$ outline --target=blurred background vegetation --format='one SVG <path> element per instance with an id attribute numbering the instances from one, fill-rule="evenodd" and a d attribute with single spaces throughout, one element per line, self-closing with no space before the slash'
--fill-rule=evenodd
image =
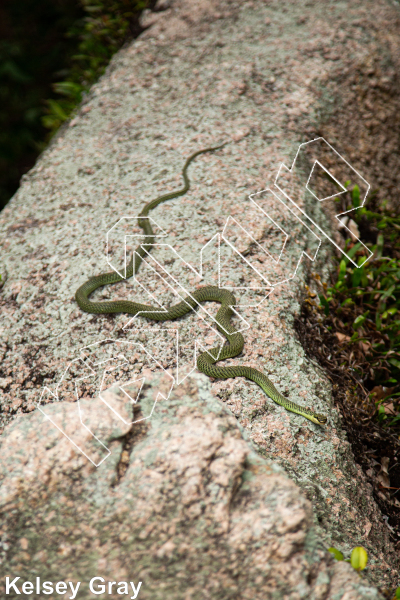
<path id="1" fill-rule="evenodd" d="M 123 44 L 137 36 L 142 30 L 139 24 L 139 17 L 144 8 L 154 8 L 155 0 L 2 0 L 0 7 L 0 211 L 18 188 L 20 177 L 32 167 L 38 155 L 46 146 L 52 136 L 80 102 L 85 93 L 104 71 L 111 57 Z"/>

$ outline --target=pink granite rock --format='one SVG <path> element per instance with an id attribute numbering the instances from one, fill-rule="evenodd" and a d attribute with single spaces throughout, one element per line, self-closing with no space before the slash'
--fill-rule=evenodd
<path id="1" fill-rule="evenodd" d="M 389 528 L 373 498 L 371 486 L 354 459 L 325 373 L 307 358 L 292 329 L 310 269 L 327 279 L 334 247 L 325 235 L 317 255 L 314 236 L 289 209 L 282 192 L 269 193 L 282 162 L 289 168 L 301 143 L 323 135 L 369 182 L 394 202 L 399 179 L 398 6 L 385 0 L 308 1 L 218 0 L 214 2 L 178 0 L 164 4 L 165 11 L 143 16 L 149 27 L 140 38 L 119 52 L 73 118 L 60 131 L 0 215 L 0 311 L 0 424 L 5 436 L 1 456 L 4 527 L 2 531 L 3 573 L 79 580 L 102 572 L 110 578 L 143 578 L 141 597 L 199 598 L 203 597 L 362 598 L 378 597 L 344 564 L 332 564 L 322 549 L 334 545 L 348 556 L 353 546 L 365 546 L 370 560 L 365 575 L 372 586 L 398 586 L 399 558 Z M 210 281 L 233 287 L 241 306 L 233 323 L 244 329 L 244 353 L 226 364 L 247 364 L 264 371 L 287 397 L 329 415 L 325 431 L 269 401 L 256 385 L 242 379 L 210 382 L 214 401 L 194 392 L 200 406 L 178 404 L 191 398 L 184 384 L 175 386 L 171 398 L 180 399 L 139 426 L 137 437 L 121 418 L 105 420 L 94 410 L 98 443 L 81 428 L 73 434 L 94 454 L 97 468 L 38 410 L 45 385 L 50 390 L 41 407 L 67 430 L 77 424 L 76 402 L 58 403 L 57 387 L 70 364 L 81 356 L 81 350 L 106 339 L 141 345 L 156 364 L 179 380 L 193 368 L 196 342 L 210 348 L 216 340 L 213 305 L 164 326 L 124 315 L 99 316 L 82 313 L 74 299 L 75 290 L 91 276 L 110 270 L 105 253 L 107 234 L 126 217 L 133 221 L 148 200 L 180 187 L 183 163 L 193 151 L 228 140 L 223 150 L 198 157 L 190 168 L 191 189 L 186 195 L 157 207 L 152 213 L 162 245 L 154 247 L 149 265 L 140 270 L 138 281 L 96 291 L 95 300 L 119 298 L 166 304 L 176 301 L 176 294 Z M 334 242 L 336 233 L 331 215 L 294 180 L 292 190 L 298 209 L 312 215 Z M 136 377 L 151 367 L 137 350 L 126 353 Z M 246 261 L 223 238 L 224 230 L 240 252 L 249 246 L 243 224 L 257 236 Z M 88 411 L 98 394 L 82 379 L 79 400 Z M 294 277 L 271 292 L 258 276 L 265 271 L 275 283 L 296 272 Z M 275 228 L 262 215 L 248 197 L 260 193 L 260 208 L 280 220 Z M 120 239 L 109 239 L 116 257 L 121 255 Z M 134 223 L 124 238 L 142 233 Z M 287 242 L 281 261 L 272 261 L 280 254 L 283 237 Z M 139 238 L 129 237 L 128 254 Z M 305 160 L 299 175 L 309 174 Z M 223 408 L 225 403 L 242 429 Z M 313 260 L 298 258 L 307 251 Z M 179 374 L 176 369 L 178 332 Z"/>

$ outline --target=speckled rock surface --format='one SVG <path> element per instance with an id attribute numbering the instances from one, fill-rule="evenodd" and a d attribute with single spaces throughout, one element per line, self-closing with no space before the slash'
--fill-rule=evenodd
<path id="1" fill-rule="evenodd" d="M 291 327 L 310 267 L 326 277 L 333 245 L 323 242 L 315 262 L 297 262 L 303 250 L 315 256 L 315 239 L 288 210 L 281 195 L 259 194 L 259 205 L 291 235 L 280 261 L 275 262 L 282 248 L 282 234 L 254 207 L 248 196 L 272 186 L 281 161 L 290 166 L 300 143 L 326 132 L 330 142 L 376 187 L 380 174 L 395 171 L 398 137 L 390 116 L 397 114 L 398 97 L 389 92 L 399 69 L 398 8 L 386 1 L 340 2 L 188 2 L 177 0 L 165 11 L 144 17 L 150 27 L 139 39 L 115 56 L 105 76 L 95 85 L 74 119 L 66 125 L 23 182 L 19 191 L 0 215 L 0 272 L 6 281 L 0 292 L 0 381 L 3 428 L 21 414 L 36 411 L 45 384 L 54 393 L 69 364 L 80 356 L 80 349 L 103 339 L 137 342 L 136 327 L 147 330 L 140 340 L 161 365 L 176 374 L 176 333 L 179 329 L 179 380 L 193 368 L 195 339 L 210 347 L 216 337 L 211 328 L 215 305 L 181 319 L 160 335 L 159 326 L 137 319 L 128 326 L 128 316 L 94 316 L 83 313 L 74 302 L 74 292 L 89 276 L 109 270 L 105 257 L 106 233 L 125 216 L 123 235 L 141 234 L 133 219 L 150 199 L 180 187 L 183 162 L 194 150 L 229 141 L 222 150 L 201 156 L 190 166 L 191 190 L 185 195 L 158 207 L 152 214 L 166 245 L 154 248 L 149 265 L 140 270 L 138 281 L 97 291 L 94 298 L 134 298 L 144 302 L 173 303 L 177 290 L 218 282 L 216 234 L 223 234 L 240 252 L 249 246 L 249 240 L 232 220 L 245 224 L 257 240 L 246 263 L 221 237 L 221 285 L 236 287 L 240 315 L 233 321 L 243 328 L 246 342 L 243 355 L 226 363 L 246 364 L 265 371 L 278 388 L 292 399 L 329 415 L 325 431 L 267 401 L 255 384 L 240 380 L 212 383 L 212 393 L 231 410 L 261 454 L 281 465 L 312 503 L 314 528 L 325 547 L 336 546 L 347 555 L 354 546 L 363 545 L 370 554 L 369 580 L 378 585 L 398 586 L 398 561 L 389 538 L 389 531 L 360 469 L 356 466 L 331 399 L 330 384 L 318 367 L 308 361 Z M 386 93 L 377 148 L 374 126 L 353 108 L 347 85 L 354 79 L 363 98 Z M 273 285 L 297 268 L 296 277 L 270 292 L 257 274 L 264 273 Z M 309 209 L 311 199 L 295 182 L 292 191 L 300 208 Z M 324 230 L 333 225 L 317 204 L 314 209 Z M 94 486 L 108 484 L 99 469 L 90 475 Z M 118 259 L 121 248 L 116 235 L 108 244 Z M 137 369 L 147 368 L 139 354 L 132 353 Z M 82 386 L 80 398 L 93 398 L 93 391 Z M 129 252 L 138 244 L 138 238 L 129 237 Z M 197 274 L 203 256 L 203 280 Z M 164 267 L 171 279 L 158 277 Z M 357 118 L 363 135 L 357 139 Z M 55 401 L 49 393 L 41 403 Z M 394 157 L 388 167 L 385 152 Z M 340 128 L 351 121 L 351 131 Z"/>
<path id="2" fill-rule="evenodd" d="M 94 576 L 106 581 L 141 583 L 139 599 L 254 598 L 329 599 L 344 598 L 377 600 L 380 596 L 345 563 L 337 563 L 325 550 L 312 527 L 312 506 L 278 466 L 259 457 L 244 438 L 235 418 L 211 393 L 208 379 L 199 373 L 182 383 L 166 403 L 162 403 L 150 423 L 144 439 L 134 443 L 129 466 L 122 477 L 118 477 L 118 466 L 123 452 L 120 429 L 111 423 L 103 428 L 103 438 L 111 448 L 111 456 L 97 469 L 72 447 L 39 412 L 22 416 L 7 429 L 2 446 L 0 502 L 3 548 L 2 575 L 20 576 L 19 589 L 24 581 L 72 582 L 75 589 L 80 581 L 78 597 L 93 597 L 87 585 Z M 88 400 L 92 426 L 102 419 L 101 400 Z M 75 404 L 66 402 L 62 406 L 66 420 L 72 421 Z M 115 587 L 111 593 L 99 594 L 98 598 L 120 598 Z M 60 407 L 53 403 L 48 412 L 53 415 Z M 6 592 L 1 577 L 2 595 Z"/>

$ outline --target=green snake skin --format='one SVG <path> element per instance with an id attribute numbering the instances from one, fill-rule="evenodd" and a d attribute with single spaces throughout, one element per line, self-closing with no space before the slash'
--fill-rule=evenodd
<path id="1" fill-rule="evenodd" d="M 231 308 L 236 302 L 234 295 L 228 290 L 212 286 L 207 286 L 197 289 L 180 302 L 164 310 L 135 302 L 119 300 L 113 301 L 94 302 L 89 300 L 89 296 L 97 289 L 102 286 L 119 282 L 125 279 L 115 272 L 109 272 L 92 277 L 77 290 L 75 296 L 77 302 L 81 309 L 89 313 L 102 314 L 117 313 L 140 314 L 148 319 L 159 321 L 173 320 L 186 314 L 197 308 L 202 303 L 208 301 L 219 302 L 221 305 L 216 316 L 217 329 L 226 337 L 228 343 L 221 347 L 216 347 L 207 352 L 203 352 L 198 358 L 197 363 L 198 369 L 210 377 L 223 379 L 242 377 L 255 381 L 273 401 L 290 411 L 303 416 L 316 424 L 322 425 L 326 423 L 328 417 L 293 403 L 280 394 L 269 379 L 261 372 L 251 367 L 241 366 L 220 367 L 215 365 L 216 362 L 239 355 L 244 345 L 244 339 L 240 332 L 236 332 L 230 322 L 233 312 Z M 149 219 L 141 217 L 147 217 L 150 211 L 163 202 L 183 195 L 190 189 L 190 184 L 187 174 L 188 165 L 199 155 L 206 152 L 211 152 L 220 148 L 224 145 L 200 150 L 191 155 L 186 161 L 182 172 L 184 185 L 180 190 L 163 195 L 149 202 L 145 205 L 138 218 L 138 223 L 146 235 L 144 242 L 137 248 L 135 256 L 135 268 L 133 272 L 133 256 L 127 268 L 126 279 L 137 274 L 146 251 L 150 252 L 155 238 Z"/>

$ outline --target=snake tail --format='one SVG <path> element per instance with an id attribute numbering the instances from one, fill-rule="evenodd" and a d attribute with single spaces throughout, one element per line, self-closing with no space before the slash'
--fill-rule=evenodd
<path id="1" fill-rule="evenodd" d="M 259 385 L 266 395 L 279 405 L 292 412 L 300 415 L 319 425 L 323 425 L 328 421 L 326 416 L 287 400 L 275 387 L 265 374 L 251 367 L 245 366 L 217 366 L 217 362 L 238 356 L 244 348 L 244 339 L 241 333 L 236 331 L 231 322 L 233 312 L 232 307 L 236 305 L 235 297 L 230 291 L 213 286 L 206 286 L 196 289 L 179 303 L 164 309 L 131 301 L 121 300 L 96 302 L 89 299 L 90 295 L 101 286 L 117 283 L 137 274 L 143 259 L 151 249 L 155 238 L 148 215 L 155 207 L 164 202 L 183 195 L 190 189 L 190 182 L 186 172 L 190 164 L 200 154 L 217 150 L 226 144 L 197 151 L 186 160 L 182 173 L 184 184 L 181 189 L 161 196 L 147 203 L 142 210 L 138 218 L 138 223 L 145 235 L 144 241 L 135 251 L 135 265 L 132 258 L 127 267 L 125 278 L 113 271 L 94 276 L 80 286 L 75 295 L 76 300 L 81 309 L 88 313 L 101 314 L 117 313 L 138 314 L 148 319 L 160 322 L 177 319 L 196 309 L 204 302 L 210 301 L 219 303 L 220 307 L 215 318 L 218 331 L 224 335 L 227 341 L 223 346 L 213 348 L 200 354 L 197 360 L 197 368 L 209 377 L 223 379 L 242 377 L 250 380 Z"/>

